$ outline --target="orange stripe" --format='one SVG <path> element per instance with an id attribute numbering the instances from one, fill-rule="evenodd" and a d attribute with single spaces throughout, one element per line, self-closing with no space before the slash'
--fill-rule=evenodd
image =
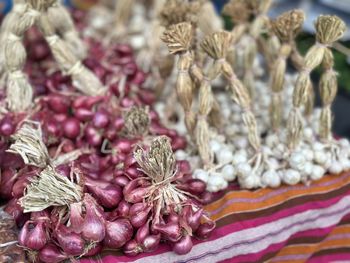
<path id="1" fill-rule="evenodd" d="M 350 182 L 350 177 L 339 181 L 328 186 L 319 186 L 315 185 L 312 187 L 300 190 L 301 189 L 292 189 L 287 186 L 282 186 L 290 190 L 280 195 L 274 196 L 261 202 L 257 202 L 249 203 L 249 205 L 245 202 L 236 203 L 233 205 L 225 205 L 229 200 L 237 198 L 248 198 L 253 199 L 258 198 L 271 192 L 276 191 L 273 189 L 263 189 L 251 192 L 244 190 L 235 191 L 228 193 L 223 197 L 215 202 L 206 206 L 207 211 L 211 212 L 221 207 L 225 207 L 217 215 L 213 215 L 214 218 L 219 218 L 228 214 L 241 212 L 258 210 L 278 204 L 290 199 L 301 196 L 314 194 L 326 192 L 339 188 Z M 328 177 L 323 179 L 318 183 L 324 183 L 328 181 L 334 180 L 334 176 L 326 176 Z"/>
<path id="2" fill-rule="evenodd" d="M 329 248 L 333 247 L 342 246 L 349 244 L 350 246 L 350 238 L 345 238 L 347 239 L 328 240 L 324 240 L 318 243 L 314 244 L 300 244 L 287 246 L 281 249 L 277 255 L 276 256 L 276 257 L 281 256 L 293 255 L 304 254 L 309 254 L 311 255 L 318 251 Z M 342 234 L 346 233 L 350 233 L 350 225 L 340 225 L 342 226 L 335 227 L 327 237 L 328 238 L 334 235 Z"/>

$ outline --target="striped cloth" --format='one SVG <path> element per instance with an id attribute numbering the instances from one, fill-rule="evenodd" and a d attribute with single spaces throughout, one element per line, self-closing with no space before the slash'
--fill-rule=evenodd
<path id="1" fill-rule="evenodd" d="M 144 263 L 167 262 L 199 262 L 203 263 L 222 262 L 281 262 L 285 263 L 294 262 L 308 262 L 312 263 L 333 262 L 350 262 L 350 173 L 344 173 L 340 175 L 326 176 L 322 180 L 313 183 L 309 186 L 304 185 L 286 186 L 276 189 L 261 189 L 254 191 L 231 189 L 217 198 L 218 199 L 206 207 L 212 218 L 217 221 L 217 228 L 209 240 L 202 242 L 197 242 L 189 254 L 181 256 L 176 255 L 165 245 L 161 246 L 157 251 L 135 257 L 127 257 L 116 251 L 104 251 L 103 254 L 93 259 L 82 259 L 82 263 L 140 262 Z"/>

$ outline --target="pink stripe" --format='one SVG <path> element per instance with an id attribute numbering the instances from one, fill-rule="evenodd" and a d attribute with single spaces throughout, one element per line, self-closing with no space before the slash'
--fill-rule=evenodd
<path id="1" fill-rule="evenodd" d="M 315 202 L 311 201 L 309 203 L 301 205 L 291 208 L 287 208 L 269 216 L 243 221 L 239 221 L 233 224 L 227 225 L 216 229 L 210 239 L 213 240 L 219 237 L 222 237 L 232 233 L 243 229 L 247 229 L 252 228 L 286 217 L 299 213 L 309 210 L 320 208 L 324 208 L 332 205 L 336 203 L 345 196 L 350 193 L 350 190 L 349 192 L 335 198 L 323 201 L 319 201 Z M 236 215 L 239 216 L 239 214 Z"/>
<path id="2" fill-rule="evenodd" d="M 235 262 L 253 262 L 258 261 L 266 254 L 276 252 L 280 250 L 286 246 L 287 242 L 295 238 L 296 237 L 307 237 L 316 232 L 320 235 L 317 236 L 326 236 L 336 225 L 326 228 L 304 231 L 291 236 L 289 239 L 282 242 L 281 243 L 273 244 L 266 248 L 266 249 L 253 254 L 243 255 L 229 259 L 222 261 L 222 263 Z"/>
<path id="3" fill-rule="evenodd" d="M 350 250 L 349 253 L 342 253 L 330 255 L 325 255 L 309 259 L 307 262 L 308 263 L 326 263 L 339 261 L 348 262 L 350 261 Z"/>
<path id="4" fill-rule="evenodd" d="M 248 198 L 237 198 L 229 199 L 221 206 L 217 209 L 211 212 L 211 216 L 219 213 L 228 206 L 230 206 L 236 203 L 242 202 L 251 203 L 262 202 L 272 197 L 280 195 L 291 190 L 304 190 L 317 187 L 322 187 L 331 185 L 350 177 L 350 173 L 346 173 L 344 176 L 338 177 L 337 177 L 333 180 L 325 182 L 312 184 L 311 186 L 301 185 L 283 187 L 277 190 L 269 192 L 269 193 L 260 197 L 254 199 Z M 229 192 L 225 194 L 225 195 L 229 194 Z M 306 192 L 305 195 L 307 194 Z"/>
<path id="5" fill-rule="evenodd" d="M 342 198 L 341 196 L 328 200 L 324 201 L 312 202 L 308 204 L 301 205 L 287 210 L 283 210 L 275 214 L 268 217 L 256 219 L 245 221 L 240 221 L 234 224 L 229 225 L 216 229 L 211 236 L 210 240 L 214 240 L 229 234 L 235 231 L 250 228 L 245 225 L 247 221 L 251 228 L 273 221 L 297 213 L 316 208 L 323 208 L 332 205 L 338 201 Z M 138 259 L 150 256 L 155 255 L 161 254 L 169 251 L 169 247 L 166 245 L 161 245 L 156 251 L 149 253 L 143 253 L 135 257 L 119 256 L 118 257 L 112 255 L 103 257 L 103 263 L 114 263 L 117 257 L 122 262 L 131 262 Z M 325 229 L 311 230 L 306 231 L 299 233 L 295 233 L 297 237 L 307 236 L 311 236 L 315 234 L 322 235 L 326 235 L 334 226 Z M 194 245 L 201 243 L 205 243 L 206 241 L 199 242 L 195 240 Z M 92 261 L 81 260 L 82 263 L 88 263 Z M 261 251 L 262 254 L 269 253 L 267 252 Z M 348 215 L 344 218 L 349 218 L 350 215 Z"/>

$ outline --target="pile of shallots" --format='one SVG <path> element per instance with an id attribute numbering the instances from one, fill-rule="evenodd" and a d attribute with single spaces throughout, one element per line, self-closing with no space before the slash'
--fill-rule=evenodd
<path id="1" fill-rule="evenodd" d="M 32 30 L 27 35 L 26 45 L 31 54 L 25 68 L 35 90 L 36 98 L 32 109 L 24 113 L 4 113 L 0 121 L 0 170 L 0 198 L 9 200 L 4 210 L 14 217 L 21 230 L 18 242 L 27 252 L 30 262 L 58 262 L 83 256 L 91 256 L 97 254 L 105 247 L 123 250 L 125 254 L 132 255 L 155 250 L 160 243 L 168 244 L 176 254 L 186 254 L 192 249 L 192 238 L 206 239 L 215 227 L 215 223 L 204 213 L 201 203 L 209 201 L 211 195 L 205 191 L 206 183 L 192 178 L 190 164 L 185 160 L 177 161 L 174 152 L 186 148 L 186 140 L 175 131 L 163 127 L 156 112 L 152 108 L 155 97 L 151 91 L 141 87 L 147 75 L 136 66 L 130 46 L 124 45 L 113 45 L 107 49 L 95 41 L 87 41 L 90 56 L 83 63 L 96 74 L 104 85 L 109 88 L 105 95 L 92 97 L 75 93 L 70 77 L 64 76 L 54 67 L 50 52 L 38 31 Z"/>

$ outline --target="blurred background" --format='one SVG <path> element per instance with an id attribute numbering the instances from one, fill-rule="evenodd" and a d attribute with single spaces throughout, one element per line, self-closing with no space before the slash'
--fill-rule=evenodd
<path id="1" fill-rule="evenodd" d="M 313 23 L 319 14 L 335 14 L 342 18 L 350 28 L 350 0 L 274 0 L 274 4 L 269 15 L 274 17 L 283 12 L 295 8 L 303 9 L 306 14 L 306 20 L 304 24 L 304 32 L 300 34 L 297 42 L 300 50 L 303 55 L 314 42 L 313 32 L 314 33 Z M 350 117 L 348 117 L 348 110 L 350 113 L 350 31 L 349 28 L 341 42 L 337 43 L 335 47 L 336 69 L 339 73 L 339 90 L 338 95 L 333 107 L 335 117 L 334 124 L 334 130 L 337 135 L 350 138 Z M 86 10 L 98 2 L 98 0 L 62 0 L 65 4 L 72 7 Z M 11 9 L 12 0 L 0 0 L 0 13 L 4 14 Z M 219 12 L 228 0 L 212 0 Z M 314 81 L 317 83 L 319 76 L 319 72 L 312 75 Z M 230 26 L 228 22 L 228 27 Z M 118 0 L 110 0 L 114 1 Z"/>

